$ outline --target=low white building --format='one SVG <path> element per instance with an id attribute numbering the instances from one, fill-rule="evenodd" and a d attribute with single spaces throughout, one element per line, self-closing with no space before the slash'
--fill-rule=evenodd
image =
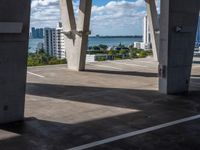
<path id="1" fill-rule="evenodd" d="M 86 63 L 89 63 L 102 60 L 112 60 L 115 58 L 113 56 L 106 54 L 94 54 L 90 55 L 92 54 L 87 54 L 86 57 Z"/>
<path id="2" fill-rule="evenodd" d="M 86 57 L 86 63 L 89 63 L 97 61 L 95 59 L 95 55 L 91 55 L 87 54 Z"/>
<path id="3" fill-rule="evenodd" d="M 144 42 L 134 42 L 134 48 L 140 49 L 144 49 L 142 47 L 143 43 Z"/>

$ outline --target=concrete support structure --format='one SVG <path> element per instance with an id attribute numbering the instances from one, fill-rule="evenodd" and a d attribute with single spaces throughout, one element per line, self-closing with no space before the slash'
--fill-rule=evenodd
<path id="1" fill-rule="evenodd" d="M 65 36 L 65 40 L 68 64 L 68 68 L 73 70 L 80 71 L 84 70 L 85 68 L 86 51 L 88 46 L 88 36 L 90 32 L 89 30 L 90 22 L 91 10 L 92 4 L 92 0 L 80 0 L 80 4 L 79 8 L 78 19 L 77 24 L 76 24 L 73 7 L 72 0 L 60 0 L 61 2 L 61 18 L 63 26 L 63 28 Z"/>
<path id="2" fill-rule="evenodd" d="M 0 119 L 0 123 L 5 123 L 13 121 L 22 120 L 24 116 L 25 87 L 26 81 L 26 74 L 28 45 L 29 33 L 30 4 L 32 0 L 18 0 L 17 2 L 10 0 L 1 0 L 0 3 L 0 62 Z"/>
<path id="3" fill-rule="evenodd" d="M 152 48 L 153 52 L 153 56 L 155 61 L 158 61 L 159 45 L 160 33 L 159 24 L 159 20 L 156 4 L 156 0 L 145 0 L 146 2 L 147 13 L 147 17 L 149 20 L 150 29 L 151 35 Z"/>
<path id="4" fill-rule="evenodd" d="M 187 92 L 189 85 L 191 70 L 195 40 L 199 15 L 200 4 L 200 0 L 161 0 L 160 32 L 160 39 L 159 36 L 159 28 L 158 15 L 156 9 L 155 0 L 146 0 L 147 4 L 147 10 L 150 21 L 152 33 L 152 41 L 154 53 L 154 56 L 157 60 L 158 48 L 159 50 L 159 89 L 161 93 L 172 94 Z M 13 121 L 22 120 L 24 116 L 24 106 L 25 94 L 27 58 L 29 33 L 30 6 L 31 0 L 19 0 L 16 2 L 9 0 L 0 0 L 0 27 L 0 92 L 0 123 L 5 123 Z M 80 0 L 80 4 L 77 24 L 76 24 L 73 7 L 72 0 L 60 0 L 61 4 L 61 17 L 65 36 L 68 64 L 69 69 L 80 71 L 85 69 L 85 61 L 88 42 L 89 29 L 91 12 L 92 0 Z"/>
<path id="5" fill-rule="evenodd" d="M 160 77 L 159 82 L 159 88 L 161 93 L 172 94 L 183 93 L 188 91 L 190 79 L 191 69 L 192 64 L 194 47 L 195 43 L 195 38 L 197 27 L 198 20 L 199 16 L 200 0 L 161 0 L 161 15 L 160 20 L 161 18 L 160 31 L 160 43 L 159 62 L 160 60 L 159 73 Z"/>

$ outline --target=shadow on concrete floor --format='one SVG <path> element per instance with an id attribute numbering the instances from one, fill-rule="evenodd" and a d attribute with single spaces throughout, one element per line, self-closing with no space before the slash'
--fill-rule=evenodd
<path id="1" fill-rule="evenodd" d="M 191 77 L 200 77 L 200 75 L 191 75 Z"/>
<path id="2" fill-rule="evenodd" d="M 40 96 L 46 97 L 50 97 L 65 100 L 74 101 L 78 101 L 88 103 L 98 104 L 112 106 L 130 108 L 128 107 L 133 107 L 138 103 L 150 102 L 153 100 L 158 99 L 160 94 L 159 93 L 155 91 L 139 90 L 123 89 L 117 88 L 109 88 L 93 87 L 81 86 L 61 85 L 46 84 L 38 83 L 27 83 L 27 88 L 26 92 L 27 94 Z M 150 100 L 149 97 L 153 97 Z"/>
<path id="3" fill-rule="evenodd" d="M 18 122 L 10 124 L 2 125 L 0 127 L 1 130 L 8 131 L 19 134 L 19 136 L 2 139 L 0 137 L 0 150 L 17 150 L 21 149 L 30 150 L 65 150 L 68 148 L 80 145 L 110 137 L 126 133 L 137 130 L 178 119 L 198 113 L 200 110 L 200 103 L 199 99 L 200 95 L 199 91 L 192 92 L 187 96 L 168 96 L 160 94 L 156 91 L 147 90 L 131 89 L 109 88 L 91 87 L 77 86 L 59 85 L 32 83 L 27 83 L 27 94 L 55 98 L 60 100 L 75 101 L 79 101 L 81 102 L 126 108 L 132 108 L 140 110 L 139 112 L 129 113 L 105 118 L 97 119 L 71 124 L 52 121 L 33 118 L 26 118 L 24 122 Z M 122 150 L 132 149 L 133 147 L 136 149 L 143 149 L 147 148 L 151 145 L 152 149 L 163 149 L 163 144 L 168 145 L 168 149 L 172 148 L 180 142 L 187 142 L 187 138 L 195 137 L 192 132 L 192 135 L 189 128 L 183 131 L 187 133 L 181 139 L 178 135 L 183 134 L 181 130 L 179 134 L 172 134 L 167 131 L 164 134 L 165 139 L 160 140 L 161 135 L 157 134 L 150 135 L 150 137 L 145 136 L 142 138 L 143 144 L 127 141 L 129 142 L 123 141 L 122 143 L 118 142 L 117 147 L 112 146 L 107 148 L 102 148 L 103 150 L 107 149 Z M 156 145 L 152 146 L 153 141 L 157 141 Z M 196 142 L 200 138 L 195 138 Z M 184 149 L 180 144 L 180 149 Z M 171 131 L 177 131 L 176 128 Z"/>
<path id="4" fill-rule="evenodd" d="M 160 109 L 161 110 L 157 111 L 153 110 L 148 112 L 148 111 L 133 113 L 95 120 L 92 120 L 75 124 L 69 124 L 38 119 L 36 118 L 27 118 L 21 122 L 17 122 L 10 124 L 1 125 L 0 130 L 8 131 L 14 133 L 18 134 L 18 136 L 12 137 L 5 139 L 0 139 L 0 150 L 22 150 L 20 149 L 28 150 L 65 150 L 72 147 L 81 145 L 126 133 L 127 133 L 152 126 L 185 117 L 186 114 L 182 112 L 168 110 L 168 111 Z M 148 134 L 142 135 L 142 139 L 138 136 L 133 138 L 121 141 L 115 142 L 115 144 L 110 146 L 106 145 L 107 148 L 103 147 L 98 149 L 107 150 L 125 150 L 134 148 L 135 149 L 144 149 L 149 150 L 161 149 L 165 148 L 170 150 L 178 146 L 182 150 L 186 149 L 183 144 L 178 143 L 186 143 L 190 142 L 190 145 L 199 146 L 198 140 L 200 136 L 199 134 L 200 132 L 195 132 L 192 130 L 199 131 L 199 124 L 194 124 L 193 127 L 189 126 L 184 128 L 176 127 L 166 131 L 160 135 L 159 133 Z M 96 150 L 96 147 L 91 149 Z M 191 114 L 187 113 L 187 115 L 193 115 Z"/>
<path id="5" fill-rule="evenodd" d="M 65 150 L 68 148 L 84 144 L 98 140 L 122 134 L 125 132 L 129 132 L 137 129 L 137 125 L 134 127 L 130 128 L 127 122 L 122 122 L 124 117 L 128 121 L 127 119 L 130 118 L 134 119 L 135 113 L 129 113 L 131 114 L 121 115 L 114 117 L 107 118 L 74 124 L 68 124 L 56 122 L 34 118 L 27 118 L 23 121 L 9 124 L 1 125 L 0 128 L 1 130 L 5 130 L 14 133 L 19 134 L 19 137 L 13 137 L 1 140 L 0 141 L 0 150 L 18 150 L 22 149 L 29 150 Z M 138 126 L 139 129 L 139 123 Z"/>
<path id="6" fill-rule="evenodd" d="M 183 118 L 185 114 L 180 112 L 176 115 L 176 111 L 160 111 L 150 117 L 149 117 L 147 112 L 131 113 L 123 115 L 95 120 L 74 124 L 69 124 L 38 119 L 36 118 L 27 118 L 21 122 L 17 122 L 10 124 L 1 125 L 0 128 L 2 130 L 7 131 L 18 134 L 19 136 L 7 138 L 8 139 L 0 139 L 0 150 L 22 150 L 20 149 L 28 150 L 65 150 L 69 148 L 81 145 L 100 140 L 111 137 L 145 128 L 170 121 L 178 119 Z M 200 136 L 199 128 L 199 124 L 193 124 L 193 126 L 185 127 L 176 127 L 169 130 L 164 131 L 161 135 L 159 133 L 148 134 L 142 135 L 142 139 L 136 135 L 136 137 L 123 140 L 123 142 L 119 141 L 112 145 L 105 148 L 98 148 L 104 150 L 125 150 L 134 148 L 135 149 L 144 149 L 149 150 L 161 149 L 165 148 L 170 150 L 178 146 L 180 150 L 188 149 L 188 147 L 184 148 L 184 144 L 178 144 L 181 143 L 186 143 L 190 142 L 189 145 L 193 145 L 195 147 L 200 145 L 198 141 Z M 95 146 L 92 150 L 96 150 Z M 186 115 L 192 115 L 191 113 Z"/>
<path id="7" fill-rule="evenodd" d="M 158 74 L 157 73 L 143 72 L 128 71 L 118 71 L 104 70 L 100 70 L 86 69 L 85 72 L 98 73 L 106 74 L 121 75 L 127 75 L 134 76 L 149 77 L 158 77 Z"/>
<path id="8" fill-rule="evenodd" d="M 193 61 L 193 64 L 200 64 L 200 61 Z"/>
<path id="9" fill-rule="evenodd" d="M 27 88 L 26 93 L 30 95 L 34 95 L 38 96 L 55 98 L 57 99 L 70 101 L 74 101 L 86 103 L 97 104 L 109 106 L 113 106 L 123 108 L 131 108 L 142 109 L 137 107 L 144 104 L 164 104 L 167 109 L 167 107 L 172 108 L 176 108 L 180 104 L 179 108 L 187 106 L 187 107 L 193 105 L 192 102 L 198 102 L 200 97 L 200 92 L 198 91 L 190 91 L 188 95 L 169 95 L 161 94 L 157 91 L 137 89 L 126 89 L 114 88 L 92 87 L 81 86 L 61 85 L 46 84 L 38 83 L 27 83 Z"/>

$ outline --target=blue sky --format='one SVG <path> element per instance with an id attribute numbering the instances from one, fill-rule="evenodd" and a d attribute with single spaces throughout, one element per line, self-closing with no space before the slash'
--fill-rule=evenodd
<path id="1" fill-rule="evenodd" d="M 93 4 L 98 5 L 99 6 L 107 4 L 108 2 L 110 2 L 111 0 L 93 0 Z M 132 1 L 135 1 L 135 0 L 126 0 L 130 2 Z M 118 1 L 120 1 L 118 0 Z M 117 1 L 117 0 L 116 0 Z"/>
<path id="2" fill-rule="evenodd" d="M 146 13 L 145 8 L 145 4 L 144 0 L 93 0 L 92 14 L 91 19 L 91 23 L 90 30 L 92 31 L 92 35 L 100 34 L 101 35 L 140 35 L 142 34 L 143 24 L 143 18 Z M 55 27 L 57 23 L 60 19 L 59 0 L 32 0 L 31 24 L 31 26 L 40 27 Z M 79 0 L 74 0 L 74 8 L 77 13 L 78 9 Z"/>

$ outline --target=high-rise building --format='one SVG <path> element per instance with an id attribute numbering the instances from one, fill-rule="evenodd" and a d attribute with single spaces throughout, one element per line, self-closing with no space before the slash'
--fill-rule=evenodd
<path id="1" fill-rule="evenodd" d="M 54 28 L 44 28 L 44 49 L 46 53 L 52 56 L 56 56 L 56 29 Z"/>
<path id="2" fill-rule="evenodd" d="M 64 38 L 63 30 L 62 25 L 60 22 L 57 27 L 58 28 L 44 28 L 44 46 L 45 52 L 52 56 L 54 56 L 60 59 L 62 59 L 66 58 L 66 54 Z"/>
<path id="3" fill-rule="evenodd" d="M 56 57 L 62 59 L 66 58 L 66 55 L 65 44 L 63 30 L 62 23 L 59 22 L 57 27 L 56 30 Z"/>
<path id="4" fill-rule="evenodd" d="M 44 33 L 43 28 L 39 28 L 36 30 L 37 34 L 37 38 L 43 38 L 43 33 L 44 35 L 43 31 Z"/>
<path id="5" fill-rule="evenodd" d="M 32 28 L 31 32 L 32 31 L 31 35 L 33 36 L 31 37 L 35 39 L 36 38 L 43 38 L 44 37 L 43 34 L 44 34 L 43 31 L 44 33 L 43 28 L 38 28 L 32 27 Z"/>
<path id="6" fill-rule="evenodd" d="M 143 24 L 143 28 L 144 26 L 143 33 L 143 49 L 147 49 L 145 50 L 150 49 L 151 49 L 151 37 L 150 28 L 149 21 L 147 15 L 144 17 Z"/>
<path id="7" fill-rule="evenodd" d="M 34 26 L 33 28 L 32 26 L 31 31 L 32 38 L 36 38 L 37 34 L 36 36 L 36 30 Z"/>

